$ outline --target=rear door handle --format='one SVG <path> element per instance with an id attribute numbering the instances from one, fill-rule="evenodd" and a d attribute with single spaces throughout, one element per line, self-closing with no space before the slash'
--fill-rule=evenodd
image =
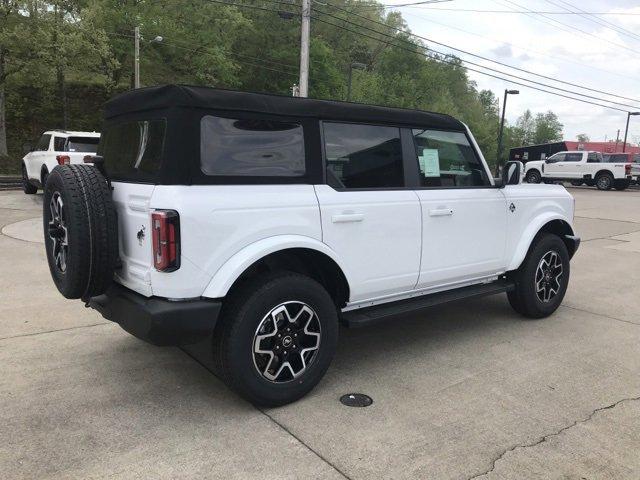
<path id="1" fill-rule="evenodd" d="M 439 209 L 430 209 L 429 212 L 429 216 L 435 217 L 436 216 L 449 216 L 453 215 L 453 209 L 447 208 L 443 208 Z"/>
<path id="2" fill-rule="evenodd" d="M 364 214 L 360 213 L 346 213 L 342 214 L 332 215 L 332 223 L 341 223 L 360 222 L 364 220 Z"/>

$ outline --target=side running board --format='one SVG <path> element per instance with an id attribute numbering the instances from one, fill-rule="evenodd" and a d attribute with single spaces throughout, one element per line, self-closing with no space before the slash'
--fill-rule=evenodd
<path id="1" fill-rule="evenodd" d="M 501 279 L 491 283 L 475 285 L 421 296 L 351 311 L 343 312 L 341 318 L 344 324 L 350 328 L 355 328 L 374 324 L 395 316 L 412 312 L 437 305 L 453 302 L 460 300 L 486 296 L 512 291 L 515 287 L 515 282 L 505 279 Z"/>

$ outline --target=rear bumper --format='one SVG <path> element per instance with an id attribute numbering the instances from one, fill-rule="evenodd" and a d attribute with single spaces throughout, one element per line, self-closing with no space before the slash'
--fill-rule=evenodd
<path id="1" fill-rule="evenodd" d="M 145 297 L 119 284 L 114 284 L 105 294 L 94 297 L 89 300 L 89 305 L 107 319 L 116 322 L 126 331 L 139 338 L 155 345 L 167 346 L 171 345 L 175 346 L 196 343 L 213 332 L 222 306 L 220 301 L 202 299 L 182 301 L 171 301 L 157 297 Z"/>

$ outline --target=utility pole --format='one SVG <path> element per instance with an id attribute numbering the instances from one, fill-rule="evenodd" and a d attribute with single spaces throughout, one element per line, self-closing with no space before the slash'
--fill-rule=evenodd
<path id="1" fill-rule="evenodd" d="M 615 151 L 617 154 L 618 142 L 619 144 L 620 129 L 618 129 L 617 132 L 615 144 Z"/>
<path id="2" fill-rule="evenodd" d="M 309 56 L 310 26 L 311 0 L 302 0 L 301 36 L 300 62 L 299 93 L 299 97 L 308 97 Z"/>
<path id="3" fill-rule="evenodd" d="M 136 89 L 140 88 L 140 29 L 137 25 L 134 30 L 134 88 Z"/>

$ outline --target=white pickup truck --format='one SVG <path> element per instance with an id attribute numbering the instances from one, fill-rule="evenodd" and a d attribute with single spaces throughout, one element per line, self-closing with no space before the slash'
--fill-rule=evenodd
<path id="1" fill-rule="evenodd" d="M 604 162 L 602 153 L 593 151 L 566 151 L 559 152 L 544 160 L 526 162 L 525 168 L 525 178 L 528 183 L 552 183 L 558 181 L 569 181 L 576 186 L 584 184 L 591 186 L 595 186 L 600 190 L 608 190 L 613 187 L 617 190 L 624 190 L 631 184 L 631 165 L 626 162 L 616 162 L 610 163 Z"/>
<path id="2" fill-rule="evenodd" d="M 28 148 L 22 162 L 22 180 L 24 194 L 35 194 L 39 187 L 44 188 L 49 173 L 58 165 L 84 163 L 84 156 L 95 154 L 100 138 L 100 133 L 94 132 L 68 131 L 62 130 L 45 131 L 35 146 Z"/>

